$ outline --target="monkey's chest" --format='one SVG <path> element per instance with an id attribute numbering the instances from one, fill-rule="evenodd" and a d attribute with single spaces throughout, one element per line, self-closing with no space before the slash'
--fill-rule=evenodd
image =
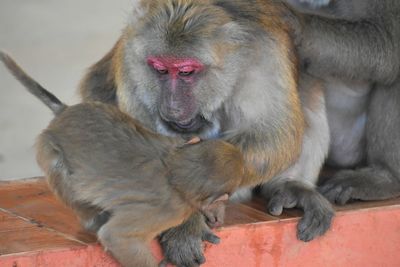
<path id="1" fill-rule="evenodd" d="M 328 163 L 335 166 L 346 167 L 354 166 L 363 160 L 365 152 L 365 131 L 367 120 L 367 107 L 371 86 L 369 83 L 357 82 L 347 82 L 331 79 L 325 82 L 325 95 L 327 114 L 330 131 L 330 148 L 328 158 Z"/>

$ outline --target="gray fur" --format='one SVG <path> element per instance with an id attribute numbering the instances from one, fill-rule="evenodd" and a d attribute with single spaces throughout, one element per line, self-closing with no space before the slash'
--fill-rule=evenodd
<path id="1" fill-rule="evenodd" d="M 371 83 L 359 81 L 347 81 L 343 79 L 333 78 L 325 78 L 324 87 L 331 140 L 330 149 L 328 160 L 329 164 L 340 167 L 348 167 L 355 166 L 364 160 L 366 143 L 365 136 L 365 132 L 367 121 L 367 108 L 369 104 L 370 94 L 372 87 Z"/>
<path id="2" fill-rule="evenodd" d="M 300 78 L 299 90 L 302 102 L 303 112 L 304 112 L 307 124 L 305 134 L 303 140 L 302 152 L 299 158 L 293 165 L 283 172 L 272 179 L 261 187 L 261 193 L 268 201 L 267 209 L 269 213 L 275 216 L 281 215 L 284 209 L 297 207 L 302 209 L 304 213 L 303 217 L 298 225 L 298 230 L 297 234 L 299 239 L 305 241 L 309 241 L 320 235 L 324 234 L 329 228 L 334 214 L 334 211 L 330 203 L 319 193 L 315 189 L 320 171 L 328 154 L 330 138 L 328 122 L 325 105 L 323 89 L 320 82 L 317 82 L 315 78 L 309 76 L 303 73 Z"/>
<path id="3" fill-rule="evenodd" d="M 377 86 L 372 92 L 369 106 L 367 112 L 368 116 L 365 133 L 366 145 L 364 156 L 365 164 L 358 164 L 357 168 L 353 170 L 342 170 L 326 181 L 322 186 L 320 190 L 330 201 L 340 204 L 345 204 L 352 200 L 380 200 L 400 196 L 400 154 L 399 150 L 400 144 L 400 136 L 399 132 L 400 122 L 400 84 L 398 81 L 389 86 Z"/>
<path id="4" fill-rule="evenodd" d="M 323 9 L 308 9 L 309 13 L 316 14 L 304 17 L 304 29 L 301 37 L 302 41 L 299 50 L 300 56 L 307 66 L 307 71 L 318 77 L 335 77 L 350 80 L 376 82 L 389 84 L 396 80 L 400 66 L 400 28 L 399 24 L 400 2 L 395 0 L 336 0 L 326 8 L 326 12 L 322 12 Z"/>
<path id="5" fill-rule="evenodd" d="M 337 0 L 322 8 L 301 7 L 300 11 L 307 13 L 304 18 L 304 29 L 299 39 L 303 39 L 298 49 L 306 71 L 324 80 L 329 123 L 331 134 L 331 143 L 328 164 L 350 169 L 343 169 L 322 184 L 320 191 L 331 201 L 340 204 L 344 204 L 352 200 L 369 200 L 386 199 L 400 195 L 400 151 L 399 119 L 400 87 L 399 81 L 400 71 L 400 2 L 393 0 Z M 301 5 L 300 1 L 286 1 L 292 3 Z"/>

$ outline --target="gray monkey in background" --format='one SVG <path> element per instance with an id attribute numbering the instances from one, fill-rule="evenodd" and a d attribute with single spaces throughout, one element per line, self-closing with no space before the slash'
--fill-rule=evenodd
<path id="1" fill-rule="evenodd" d="M 331 166 L 341 168 L 336 174 L 321 183 L 320 192 L 332 202 L 339 204 L 344 204 L 352 200 L 379 200 L 400 196 L 400 82 L 399 78 L 400 60 L 400 1 L 386 0 L 285 0 L 290 5 L 305 16 L 299 16 L 302 27 L 295 39 L 299 40 L 298 51 L 303 71 L 323 80 L 326 105 L 331 140 L 327 163 Z"/>

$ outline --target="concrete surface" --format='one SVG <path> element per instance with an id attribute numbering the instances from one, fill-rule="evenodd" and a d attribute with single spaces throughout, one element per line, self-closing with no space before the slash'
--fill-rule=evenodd
<path id="1" fill-rule="evenodd" d="M 79 100 L 76 90 L 78 84 L 86 68 L 99 59 L 109 50 L 117 39 L 136 0 L 70 0 L 66 1 L 36 0 L 0 0 L 0 48 L 9 52 L 29 74 L 39 81 L 63 101 L 70 104 L 75 103 Z M 48 123 L 52 117 L 51 111 L 31 95 L 8 73 L 0 63 L 0 180 L 6 180 L 31 177 L 41 175 L 41 171 L 36 164 L 33 147 L 35 138 Z"/>

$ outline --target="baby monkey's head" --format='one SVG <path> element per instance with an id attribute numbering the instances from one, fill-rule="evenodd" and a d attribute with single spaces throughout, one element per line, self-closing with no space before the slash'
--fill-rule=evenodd
<path id="1" fill-rule="evenodd" d="M 185 195 L 185 197 L 193 203 L 197 203 L 201 207 L 206 207 L 217 201 L 223 201 L 241 185 L 246 174 L 246 170 L 243 156 L 239 149 L 229 143 L 219 140 L 213 140 L 203 141 L 191 139 L 188 143 L 172 151 L 167 160 L 166 163 L 169 168 L 170 180 L 171 185 Z"/>

